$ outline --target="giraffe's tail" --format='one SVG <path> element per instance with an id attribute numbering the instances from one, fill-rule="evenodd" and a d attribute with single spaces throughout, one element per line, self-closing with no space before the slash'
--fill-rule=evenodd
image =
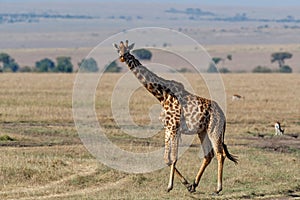
<path id="1" fill-rule="evenodd" d="M 223 149 L 227 158 L 234 162 L 236 164 L 238 164 L 238 157 L 231 154 L 229 152 L 227 148 L 226 144 L 224 144 L 224 139 L 226 126 L 226 122 L 224 122 L 223 127 L 223 141 L 222 143 Z"/>
<path id="2" fill-rule="evenodd" d="M 238 164 L 238 157 L 231 154 L 229 152 L 226 145 L 223 143 L 222 142 L 223 148 L 227 158 L 232 161 L 236 164 Z"/>

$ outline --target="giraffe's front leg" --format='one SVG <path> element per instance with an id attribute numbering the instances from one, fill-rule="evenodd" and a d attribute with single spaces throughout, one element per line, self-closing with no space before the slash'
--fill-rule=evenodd
<path id="1" fill-rule="evenodd" d="M 165 141 L 165 154 L 164 156 L 165 162 L 169 167 L 170 165 L 170 173 L 168 186 L 167 191 L 168 192 L 173 189 L 173 186 L 175 171 L 177 175 L 178 173 L 178 172 L 176 168 L 177 156 L 178 140 L 176 136 L 176 131 L 175 133 L 171 131 L 167 130 L 166 132 Z"/>
<path id="2" fill-rule="evenodd" d="M 176 175 L 180 180 L 183 185 L 189 190 L 189 189 L 191 186 L 191 185 L 185 178 L 177 169 L 175 165 L 177 160 L 177 156 L 176 159 L 176 160 L 173 164 L 172 161 L 170 158 L 170 154 L 169 150 L 168 152 L 166 150 L 165 154 L 167 152 L 165 155 L 166 160 L 165 158 L 166 163 L 170 166 L 170 174 L 169 181 L 168 185 L 167 192 L 171 191 L 173 188 L 174 176 L 174 172 Z M 170 146 L 168 146 L 168 149 L 170 149 Z M 166 156 L 167 154 L 169 156 Z"/>
<path id="3" fill-rule="evenodd" d="M 174 176 L 176 168 L 175 167 L 176 162 L 174 163 L 172 163 L 170 167 L 171 168 L 170 171 L 169 183 L 168 184 L 167 192 L 171 191 L 173 188 Z"/>
<path id="4" fill-rule="evenodd" d="M 170 131 L 166 130 L 165 133 L 165 145 L 164 160 L 167 165 L 171 167 L 170 175 L 169 180 L 167 191 L 168 193 L 171 189 L 172 191 L 173 186 L 174 174 L 174 167 L 176 167 L 172 164 L 171 157 L 171 147 L 170 143 L 171 143 L 170 135 Z"/>
<path id="5" fill-rule="evenodd" d="M 165 164 L 169 166 L 171 165 L 170 152 L 171 152 L 170 145 L 170 137 L 167 133 L 167 132 L 166 130 L 165 139 L 165 147 L 164 158 Z"/>

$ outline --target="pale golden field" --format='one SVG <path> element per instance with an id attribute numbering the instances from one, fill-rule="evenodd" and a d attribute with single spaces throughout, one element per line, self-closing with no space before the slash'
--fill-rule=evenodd
<path id="1" fill-rule="evenodd" d="M 212 196 L 217 184 L 217 164 L 215 158 L 206 170 L 195 194 L 190 194 L 175 176 L 174 189 L 168 193 L 166 191 L 169 174 L 169 167 L 146 174 L 130 174 L 112 169 L 98 162 L 86 149 L 79 138 L 74 123 L 72 113 L 72 96 L 75 74 L 9 74 L 0 74 L 1 85 L 0 96 L 0 199 L 19 199 L 23 200 L 50 199 L 171 199 L 250 199 L 254 198 L 269 199 L 281 199 L 300 198 L 300 74 L 230 74 L 222 75 L 227 96 L 227 128 L 225 136 L 225 141 L 231 153 L 239 157 L 239 164 L 236 166 L 227 159 L 225 163 L 223 185 L 223 190 L 219 196 Z M 105 128 L 105 133 L 115 144 L 129 151 L 142 151 L 149 146 L 155 148 L 162 147 L 164 135 L 162 131 L 152 138 L 141 139 L 126 135 L 119 129 L 113 118 L 110 108 L 111 92 L 122 74 L 105 74 L 102 78 L 96 94 L 96 111 L 99 121 Z M 132 96 L 130 100 L 130 113 L 137 124 L 144 124 L 149 122 L 149 108 L 157 102 L 145 89 L 138 89 Z M 177 162 L 177 167 L 191 182 L 194 178 L 200 165 L 198 142 L 196 139 L 193 144 Z M 190 74 L 185 74 L 198 95 L 208 97 L 208 92 L 203 82 L 198 75 Z M 284 136 L 274 136 L 274 122 L 279 120 L 286 132 Z M 231 101 L 232 94 L 240 94 L 246 98 L 241 101 Z"/>

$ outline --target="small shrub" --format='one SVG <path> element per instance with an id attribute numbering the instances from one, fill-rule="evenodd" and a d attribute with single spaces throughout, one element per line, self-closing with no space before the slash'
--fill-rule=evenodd
<path id="1" fill-rule="evenodd" d="M 191 72 L 191 70 L 187 68 L 182 68 L 177 71 L 180 73 L 186 73 Z"/>
<path id="2" fill-rule="evenodd" d="M 55 69 L 53 70 L 57 72 L 62 72 L 69 73 L 73 72 L 73 64 L 71 62 L 71 57 L 61 56 L 56 58 L 57 64 Z"/>
<path id="3" fill-rule="evenodd" d="M 138 59 L 145 60 L 151 60 L 152 56 L 152 55 L 151 51 L 150 51 L 146 49 L 136 49 L 138 50 L 133 50 L 132 53 L 136 56 L 137 56 Z"/>
<path id="4" fill-rule="evenodd" d="M 1 136 L 0 137 L 0 141 L 14 141 L 16 140 L 8 135 L 3 135 Z"/>
<path id="5" fill-rule="evenodd" d="M 2 63 L 1 72 L 17 72 L 19 70 L 19 66 L 16 62 L 9 54 L 5 53 L 0 53 L 0 63 Z"/>
<path id="6" fill-rule="evenodd" d="M 254 73 L 270 73 L 273 71 L 269 68 L 264 66 L 259 66 L 255 67 L 252 71 Z"/>
<path id="7" fill-rule="evenodd" d="M 280 73 L 292 73 L 292 68 L 290 66 L 286 65 L 282 66 L 279 70 Z"/>
<path id="8" fill-rule="evenodd" d="M 231 71 L 229 69 L 225 68 L 220 68 L 219 71 L 221 73 L 231 73 Z"/>
<path id="9" fill-rule="evenodd" d="M 32 72 L 33 70 L 31 67 L 27 66 L 21 68 L 20 67 L 19 72 Z"/>
<path id="10" fill-rule="evenodd" d="M 35 71 L 38 72 L 46 72 L 53 71 L 55 67 L 55 63 L 50 59 L 49 58 L 45 58 L 41 60 L 36 62 L 35 65 Z"/>
<path id="11" fill-rule="evenodd" d="M 97 72 L 99 70 L 96 60 L 92 58 L 87 58 L 89 59 L 84 59 L 80 62 L 78 63 L 78 67 L 79 66 L 81 71 L 86 72 Z"/>
<path id="12" fill-rule="evenodd" d="M 121 72 L 122 68 L 118 66 L 117 62 L 115 61 L 112 62 L 106 66 L 105 71 L 106 72 L 118 73 Z"/>

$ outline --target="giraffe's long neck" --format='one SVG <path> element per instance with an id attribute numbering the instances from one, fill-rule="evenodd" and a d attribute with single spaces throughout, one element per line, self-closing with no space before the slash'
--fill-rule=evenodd
<path id="1" fill-rule="evenodd" d="M 149 70 L 140 63 L 134 56 L 127 52 L 124 56 L 125 61 L 129 68 L 135 75 L 137 78 L 149 92 L 153 94 L 161 103 L 166 99 L 168 95 L 172 95 L 176 97 L 179 101 L 188 93 L 184 88 L 182 84 L 175 81 L 166 80 L 158 76 L 154 73 Z"/>

